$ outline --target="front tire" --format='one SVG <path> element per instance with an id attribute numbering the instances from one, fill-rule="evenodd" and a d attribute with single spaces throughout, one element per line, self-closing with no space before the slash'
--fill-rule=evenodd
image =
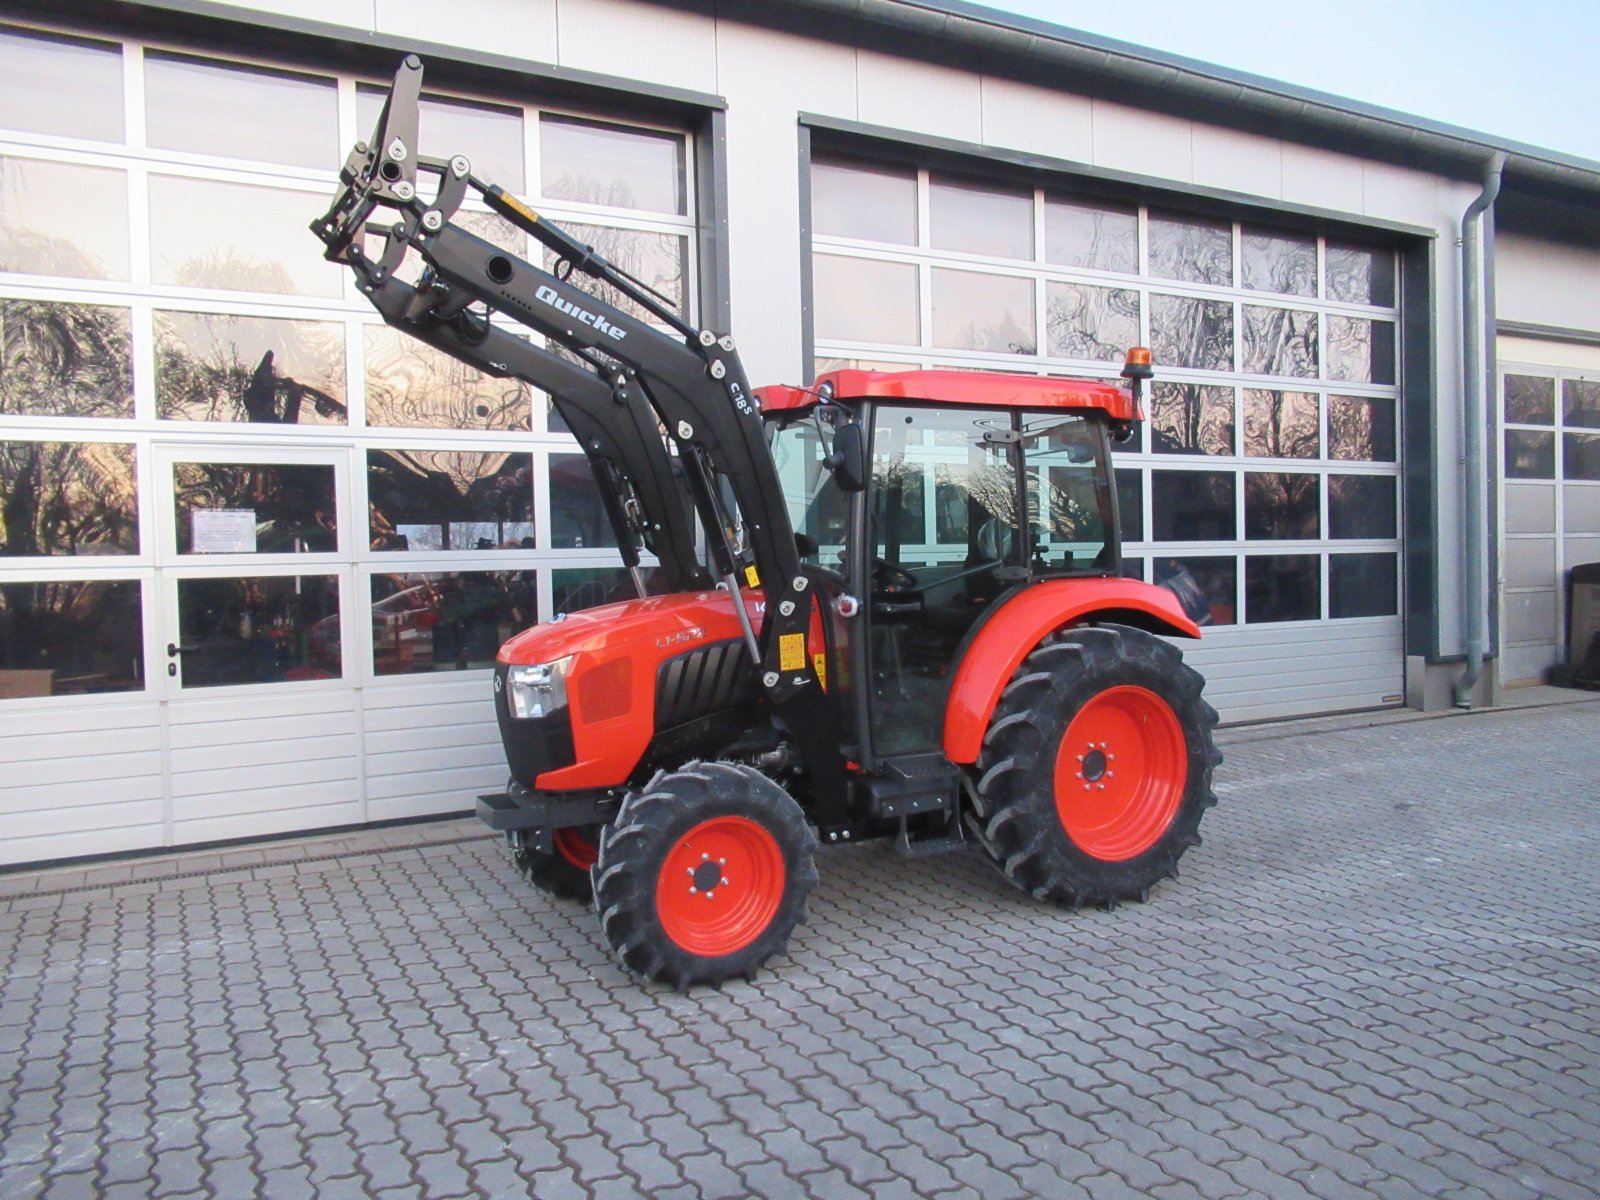
<path id="1" fill-rule="evenodd" d="M 818 879 L 813 859 L 814 838 L 796 801 L 771 780 L 743 764 L 694 762 L 675 772 L 658 774 L 643 790 L 627 795 L 614 822 L 602 832 L 595 871 L 595 903 L 604 936 L 623 965 L 638 975 L 684 989 L 696 983 L 719 983 L 734 977 L 750 978 L 766 960 L 785 949 L 792 930 L 804 919 L 806 900 Z"/>
<path id="2" fill-rule="evenodd" d="M 593 896 L 590 869 L 596 860 L 600 826 L 576 826 L 557 829 L 552 836 L 553 850 L 547 854 L 526 846 L 516 850 L 512 859 L 520 873 L 538 889 L 559 899 L 589 901 Z"/>
<path id="3" fill-rule="evenodd" d="M 1201 697 L 1203 681 L 1170 644 L 1138 629 L 1107 625 L 1070 630 L 1032 651 L 1000 698 L 979 757 L 974 807 L 981 841 L 1011 882 L 1038 897 L 1075 906 L 1145 898 L 1156 881 L 1176 876 L 1179 857 L 1199 840 L 1198 827 L 1204 810 L 1215 803 L 1211 774 L 1221 758 L 1213 742 L 1217 713 Z"/>

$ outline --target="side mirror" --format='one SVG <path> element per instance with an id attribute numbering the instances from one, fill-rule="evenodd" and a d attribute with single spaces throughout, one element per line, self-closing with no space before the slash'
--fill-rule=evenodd
<path id="1" fill-rule="evenodd" d="M 831 470 L 838 485 L 846 493 L 857 493 L 866 489 L 866 458 L 864 434 L 861 425 L 853 422 L 835 426 L 832 451 L 825 460 L 825 465 Z"/>

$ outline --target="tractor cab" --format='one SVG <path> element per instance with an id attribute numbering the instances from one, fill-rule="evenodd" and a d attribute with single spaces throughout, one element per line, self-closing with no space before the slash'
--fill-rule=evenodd
<path id="1" fill-rule="evenodd" d="M 1121 578 L 1119 520 L 1109 447 L 1131 429 L 1138 403 L 1130 392 L 1109 383 L 946 371 L 884 373 L 847 370 L 824 375 L 812 388 L 759 388 L 775 466 L 803 560 L 825 575 L 833 614 L 848 613 L 849 630 L 835 619 L 836 711 L 854 735 L 852 758 L 866 762 L 941 749 L 951 676 L 963 645 L 1004 596 L 1046 580 Z"/>

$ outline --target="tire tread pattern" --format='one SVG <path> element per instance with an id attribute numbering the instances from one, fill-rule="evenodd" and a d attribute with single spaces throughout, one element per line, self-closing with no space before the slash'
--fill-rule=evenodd
<path id="1" fill-rule="evenodd" d="M 806 900 L 819 879 L 812 854 L 815 840 L 798 804 L 776 783 L 748 766 L 724 762 L 692 762 L 672 772 L 660 771 L 640 790 L 627 794 L 614 821 L 601 832 L 598 861 L 592 870 L 594 902 L 603 935 L 622 965 L 639 976 L 684 990 L 698 983 L 718 984 L 732 977 L 753 979 L 758 968 L 771 957 L 785 951 L 792 931 L 806 919 Z M 686 952 L 664 933 L 656 911 L 656 887 L 662 860 L 682 835 L 705 819 L 733 814 L 757 821 L 776 839 L 785 859 L 785 894 L 769 927 L 748 946 L 732 954 L 710 958 Z"/>
<path id="2" fill-rule="evenodd" d="M 1038 898 L 1074 907 L 1095 904 L 1112 907 L 1122 900 L 1145 899 L 1156 881 L 1177 877 L 1177 862 L 1186 850 L 1201 843 L 1197 827 L 1204 810 L 1216 804 L 1211 775 L 1222 759 L 1213 742 L 1218 713 L 1202 698 L 1203 679 L 1172 645 L 1140 630 L 1110 624 L 1074 628 L 1052 636 L 1030 653 L 1001 695 L 981 749 L 970 794 L 978 840 L 1013 884 Z M 1147 687 L 1168 701 L 1183 728 L 1189 767 L 1186 790 L 1171 825 L 1155 845 L 1124 863 L 1093 859 L 1073 846 L 1056 814 L 1053 791 L 1054 765 L 1059 740 L 1075 712 L 1091 695 L 1125 682 Z"/>

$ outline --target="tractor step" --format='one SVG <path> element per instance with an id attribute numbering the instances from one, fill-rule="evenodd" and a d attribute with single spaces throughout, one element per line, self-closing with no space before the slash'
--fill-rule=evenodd
<path id="1" fill-rule="evenodd" d="M 968 844 L 960 821 L 952 814 L 943 831 L 911 838 L 906 819 L 901 819 L 895 843 L 895 853 L 908 858 L 922 858 L 962 850 Z"/>
<path id="2" fill-rule="evenodd" d="M 855 784 L 864 794 L 866 814 L 873 819 L 903 821 L 905 817 L 930 812 L 954 812 L 959 794 L 960 769 L 938 752 L 908 756 L 884 762 L 878 775 L 856 779 Z"/>

